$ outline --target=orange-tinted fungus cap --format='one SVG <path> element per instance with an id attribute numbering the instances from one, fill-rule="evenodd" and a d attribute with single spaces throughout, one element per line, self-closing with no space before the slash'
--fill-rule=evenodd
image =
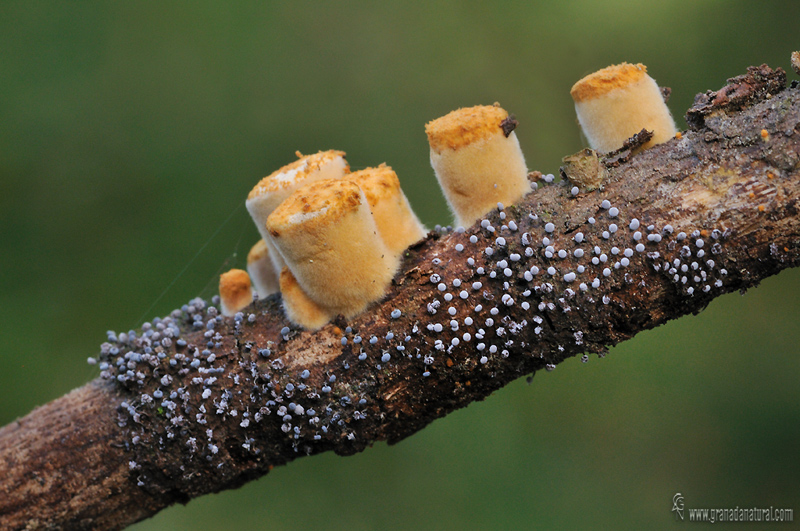
<path id="1" fill-rule="evenodd" d="M 279 237 L 281 232 L 295 226 L 302 225 L 313 231 L 316 225 L 325 226 L 335 222 L 346 214 L 356 210 L 361 203 L 361 189 L 355 183 L 345 180 L 331 180 L 319 181 L 301 188 L 293 193 L 268 217 L 267 226 L 273 237 Z"/>
<path id="2" fill-rule="evenodd" d="M 398 177 L 391 167 L 384 164 L 379 165 L 381 166 L 368 168 L 348 174 L 345 179 L 356 183 L 363 191 L 369 203 L 373 205 L 385 198 L 397 197 L 400 191 L 400 183 Z"/>
<path id="3" fill-rule="evenodd" d="M 219 289 L 222 299 L 238 301 L 242 297 L 246 297 L 250 296 L 251 284 L 250 277 L 246 271 L 239 269 L 232 269 L 227 272 L 222 274 L 220 277 Z"/>
<path id="4" fill-rule="evenodd" d="M 456 149 L 465 146 L 494 134 L 502 133 L 502 123 L 508 116 L 508 112 L 496 105 L 490 106 L 476 106 L 455 110 L 444 116 L 427 123 L 425 127 L 431 149 L 437 152 L 442 152 L 445 148 Z"/>
<path id="5" fill-rule="evenodd" d="M 608 93 L 616 89 L 624 87 L 640 80 L 646 76 L 647 71 L 646 66 L 641 63 L 637 64 L 623 63 L 618 65 L 614 65 L 604 68 L 585 77 L 575 83 L 571 89 L 570 93 L 574 101 L 578 102 L 598 97 Z"/>
<path id="6" fill-rule="evenodd" d="M 295 153 L 301 158 L 291 163 L 286 165 L 260 180 L 248 195 L 248 200 L 268 192 L 275 192 L 293 186 L 301 177 L 318 169 L 323 165 L 337 158 L 345 158 L 345 151 L 329 150 L 327 151 L 321 151 L 315 154 L 303 156 L 299 152 Z"/>

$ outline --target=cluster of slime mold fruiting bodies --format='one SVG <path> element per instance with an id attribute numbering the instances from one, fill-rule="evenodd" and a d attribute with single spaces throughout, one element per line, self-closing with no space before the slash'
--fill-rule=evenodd
<path id="1" fill-rule="evenodd" d="M 518 358 L 527 369 L 541 367 L 551 370 L 564 358 L 582 352 L 603 352 L 593 341 L 593 325 L 618 308 L 618 295 L 627 289 L 646 289 L 651 275 L 666 275 L 674 284 L 676 297 L 706 297 L 710 300 L 726 280 L 723 243 L 727 235 L 724 227 L 707 229 L 655 225 L 626 215 L 624 207 L 599 199 L 592 215 L 568 230 L 557 213 L 525 211 L 500 205 L 468 229 L 443 230 L 432 238 L 445 239 L 446 260 L 435 253 L 423 256 L 417 267 L 420 283 L 427 284 L 420 297 L 394 305 L 391 297 L 380 307 L 386 324 L 377 328 L 357 317 L 341 328 L 331 325 L 323 330 L 334 343 L 340 343 L 342 353 L 320 368 L 312 360 L 307 369 L 285 358 L 298 332 L 286 326 L 269 338 L 253 334 L 254 324 L 268 317 L 257 304 L 231 318 L 222 318 L 215 306 L 196 300 L 160 320 L 144 324 L 140 333 L 111 334 L 101 350 L 100 367 L 103 378 L 113 379 L 132 393 L 132 399 L 119 405 L 119 423 L 128 427 L 132 448 L 148 440 L 163 448 L 172 443 L 186 449 L 187 459 L 202 458 L 213 464 L 221 451 L 231 452 L 231 440 L 255 459 L 266 445 L 285 444 L 304 454 L 349 444 L 357 448 L 369 441 L 359 440 L 355 428 L 381 415 L 380 405 L 363 389 L 364 382 L 349 378 L 359 363 L 375 369 L 378 378 L 391 378 L 394 371 L 417 367 L 419 386 L 451 385 L 452 374 L 482 371 L 488 382 L 499 371 L 509 370 L 504 360 Z M 258 425 L 279 425 L 285 441 L 261 441 Z M 216 439 L 215 427 L 233 422 L 237 427 L 235 437 L 226 429 L 225 441 Z M 141 422 L 144 416 L 164 419 L 157 424 Z M 191 343 L 183 337 L 194 330 Z M 598 194 L 581 198 L 595 200 Z"/>
<path id="2" fill-rule="evenodd" d="M 221 316 L 216 304 L 195 300 L 162 319 L 145 324 L 139 333 L 110 334 L 99 358 L 101 375 L 126 389 L 131 398 L 119 404 L 119 425 L 126 428 L 127 444 L 140 459 L 131 459 L 131 470 L 145 487 L 153 470 L 140 464 L 150 458 L 136 450 L 179 448 L 184 461 L 199 459 L 219 474 L 225 475 L 226 455 L 248 456 L 257 462 L 261 455 L 287 455 L 269 450 L 279 446 L 299 455 L 331 449 L 350 454 L 372 443 L 381 426 L 402 415 L 423 424 L 459 405 L 456 397 L 470 385 L 492 390 L 511 378 L 543 368 L 552 371 L 561 360 L 580 353 L 585 363 L 590 352 L 602 356 L 608 343 L 659 319 L 636 312 L 627 303 L 656 285 L 670 303 L 696 308 L 729 288 L 724 243 L 731 231 L 719 222 L 695 226 L 678 212 L 672 220 L 662 209 L 613 203 L 602 188 L 589 192 L 565 183 L 554 184 L 550 173 L 540 180 L 552 190 L 549 201 L 518 197 L 519 206 L 498 204 L 469 227 L 439 229 L 428 235 L 429 244 L 405 251 L 399 271 L 381 302 L 366 314 L 322 315 L 318 333 L 284 325 L 275 297 L 257 302 L 231 317 Z M 275 234 L 265 233 L 265 238 L 279 238 L 301 215 L 288 211 L 286 228 L 270 217 Z M 355 187 L 341 181 L 326 181 L 316 187 Z M 402 395 L 414 397 L 414 406 L 399 404 Z M 283 283 L 298 280 L 283 274 Z M 428 407 L 428 417 L 415 419 Z M 639 319 L 635 327 L 625 319 Z M 413 290 L 398 288 L 411 283 Z"/>
<path id="3" fill-rule="evenodd" d="M 251 191 L 246 202 L 247 209 L 262 237 L 248 255 L 248 271 L 260 297 L 280 291 L 286 316 L 293 324 L 316 331 L 340 313 L 351 318 L 382 297 L 397 268 L 400 256 L 408 246 L 424 238 L 426 230 L 414 213 L 402 190 L 397 174 L 386 163 L 351 173 L 344 152 L 330 150 L 304 156 L 297 151 L 298 159 L 262 179 Z M 220 283 L 224 314 L 231 314 L 229 298 L 222 292 L 224 275 Z M 362 265 L 356 269 L 350 265 L 355 262 Z"/>

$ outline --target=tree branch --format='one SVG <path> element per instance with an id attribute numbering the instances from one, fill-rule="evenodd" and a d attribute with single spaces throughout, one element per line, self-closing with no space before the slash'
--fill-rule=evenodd
<path id="1" fill-rule="evenodd" d="M 602 189 L 573 197 L 565 184 L 544 187 L 514 206 L 487 214 L 485 223 L 455 232 L 433 234 L 407 251 L 403 266 L 385 300 L 350 322 L 340 319 L 316 333 L 288 329 L 277 298 L 257 302 L 241 320 L 222 319 L 199 304 L 171 317 L 179 334 L 170 334 L 170 319 L 154 324 L 150 337 L 122 338 L 105 346 L 101 377 L 0 430 L 0 525 L 4 528 L 120 529 L 175 503 L 240 485 L 302 455 L 331 451 L 348 456 L 378 441 L 398 442 L 436 419 L 484 397 L 513 380 L 582 353 L 603 354 L 608 347 L 679 316 L 700 311 L 716 296 L 756 285 L 760 280 L 798 263 L 800 228 L 796 199 L 800 194 L 800 88 L 783 89 L 786 75 L 763 66 L 731 80 L 724 89 L 700 95 L 686 117 L 691 129 L 676 139 L 634 156 L 627 150 L 604 159 L 609 174 Z"/>

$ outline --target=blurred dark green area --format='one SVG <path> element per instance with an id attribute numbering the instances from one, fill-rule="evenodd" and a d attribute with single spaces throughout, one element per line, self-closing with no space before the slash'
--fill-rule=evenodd
<path id="1" fill-rule="evenodd" d="M 295 150 L 343 149 L 354 169 L 386 162 L 395 168 L 413 205 L 428 226 L 450 222 L 429 163 L 423 124 L 458 107 L 498 101 L 521 121 L 518 134 L 530 168 L 556 173 L 561 157 L 583 147 L 568 91 L 574 81 L 599 68 L 622 61 L 644 62 L 658 83 L 673 87 L 670 104 L 679 124 L 695 93 L 717 88 L 755 63 L 788 68 L 790 51 L 800 48 L 798 2 L 494 2 L 227 3 L 223 2 L 0 2 L 0 424 L 4 424 L 98 375 L 84 360 L 97 352 L 107 329 L 127 330 L 198 295 L 212 296 L 221 270 L 242 264 L 257 236 L 242 203 L 255 181 L 293 159 Z M 382 443 L 350 459 L 327 454 L 298 461 L 236 491 L 206 497 L 162 513 L 134 529 L 383 529 L 662 528 L 673 525 L 672 496 L 681 491 L 687 507 L 788 506 L 800 511 L 800 326 L 800 271 L 786 271 L 746 294 L 722 296 L 700 314 L 645 333 L 584 365 L 573 359 L 527 385 L 521 380 L 391 448 Z"/>

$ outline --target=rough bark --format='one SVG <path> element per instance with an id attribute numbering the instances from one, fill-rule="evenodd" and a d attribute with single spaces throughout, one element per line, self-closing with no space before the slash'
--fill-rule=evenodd
<path id="1" fill-rule="evenodd" d="M 800 88 L 785 88 L 785 74 L 760 67 L 730 81 L 724 89 L 700 95 L 686 117 L 691 129 L 678 138 L 637 155 L 628 149 L 602 160 L 609 171 L 601 189 L 572 196 L 569 183 L 545 186 L 515 205 L 487 214 L 488 228 L 478 224 L 461 232 L 435 233 L 410 249 L 391 289 L 383 301 L 350 322 L 340 319 L 315 334 L 287 328 L 276 297 L 255 303 L 242 320 L 220 319 L 199 305 L 173 315 L 183 341 L 121 337 L 104 347 L 102 377 L 0 429 L 0 524 L 3 529 L 121 529 L 172 504 L 242 484 L 300 456 L 331 450 L 348 456 L 379 440 L 396 442 L 454 410 L 480 399 L 520 376 L 552 368 L 567 357 L 587 353 L 603 354 L 606 348 L 681 315 L 699 312 L 715 297 L 734 290 L 746 289 L 800 260 L 800 220 L 796 203 L 800 182 Z M 131 351 L 122 368 L 115 361 Z M 548 258 L 546 237 L 556 255 Z M 205 337 L 209 320 L 217 324 Z"/>

